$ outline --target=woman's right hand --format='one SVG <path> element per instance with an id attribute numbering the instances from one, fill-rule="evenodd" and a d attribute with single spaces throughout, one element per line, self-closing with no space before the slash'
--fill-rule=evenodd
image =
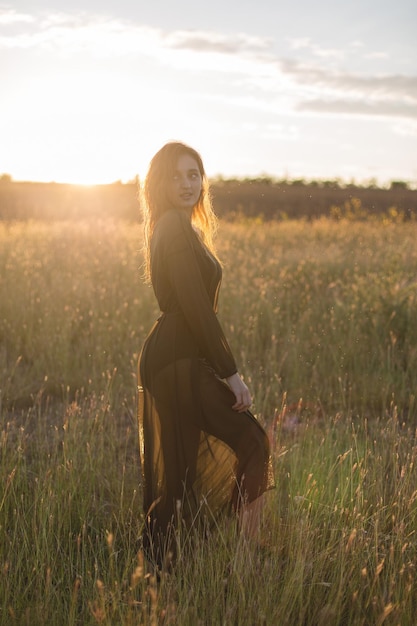
<path id="1" fill-rule="evenodd" d="M 251 395 L 247 386 L 237 372 L 231 376 L 225 379 L 235 396 L 236 400 L 235 404 L 231 407 L 235 410 L 239 412 L 243 412 L 249 409 L 252 404 L 252 400 Z"/>

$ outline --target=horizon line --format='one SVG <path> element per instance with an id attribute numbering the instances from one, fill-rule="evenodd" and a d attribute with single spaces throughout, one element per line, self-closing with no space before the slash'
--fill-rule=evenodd
<path id="1" fill-rule="evenodd" d="M 382 182 L 375 177 L 365 178 L 361 180 L 357 180 L 353 177 L 346 179 L 340 176 L 323 178 L 319 177 L 296 176 L 292 177 L 288 175 L 284 176 L 276 176 L 266 173 L 255 175 L 231 175 L 227 176 L 219 173 L 212 176 L 207 177 L 210 184 L 214 183 L 238 181 L 239 182 L 268 182 L 273 184 L 280 183 L 288 183 L 292 184 L 297 183 L 308 185 L 331 183 L 343 187 L 353 186 L 356 187 L 370 187 L 382 189 L 389 189 L 397 184 L 411 190 L 417 189 L 417 181 L 413 181 L 405 178 L 391 178 Z M 116 179 L 111 181 L 87 183 L 54 180 L 36 179 L 16 179 L 8 173 L 4 173 L 0 175 L 0 184 L 10 183 L 25 184 L 34 184 L 57 185 L 77 187 L 100 187 L 118 185 L 125 185 L 140 184 L 141 178 L 139 174 L 127 179 Z"/>

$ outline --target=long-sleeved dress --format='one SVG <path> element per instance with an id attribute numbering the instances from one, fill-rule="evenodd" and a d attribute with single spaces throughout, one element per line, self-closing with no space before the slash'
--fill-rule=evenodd
<path id="1" fill-rule="evenodd" d="M 143 485 L 143 503 L 145 519 L 144 546 L 154 559 L 160 562 L 169 543 L 169 536 L 179 517 L 188 527 L 204 514 L 210 517 L 227 507 L 236 510 L 242 498 L 251 502 L 273 485 L 268 438 L 262 427 L 250 412 L 239 413 L 232 409 L 236 397 L 223 380 L 237 371 L 236 364 L 216 315 L 218 295 L 222 273 L 219 263 L 202 243 L 185 212 L 173 209 L 165 212 L 156 225 L 151 242 L 151 280 L 161 313 L 144 344 L 139 361 L 139 435 Z"/>

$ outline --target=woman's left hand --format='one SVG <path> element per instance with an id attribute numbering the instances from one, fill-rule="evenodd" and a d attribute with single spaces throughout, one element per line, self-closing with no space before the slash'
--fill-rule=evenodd
<path id="1" fill-rule="evenodd" d="M 247 386 L 237 372 L 231 376 L 225 379 L 235 396 L 236 400 L 235 404 L 231 407 L 235 410 L 239 412 L 243 412 L 249 409 L 252 404 L 252 400 L 251 395 Z"/>

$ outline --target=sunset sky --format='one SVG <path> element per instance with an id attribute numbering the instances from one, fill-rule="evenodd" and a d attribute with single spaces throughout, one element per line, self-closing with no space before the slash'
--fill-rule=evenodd
<path id="1" fill-rule="evenodd" d="M 200 150 L 209 176 L 265 176 L 314 179 L 338 178 L 350 182 L 405 180 L 417 185 L 417 3 L 413 0 L 384 3 L 379 0 L 299 0 L 295 2 L 275 0 L 211 0 L 207 2 L 156 0 L 0 0 L 0 173 L 10 174 L 13 179 L 84 183 L 88 184 L 127 180 L 144 173 L 150 157 L 168 140 L 179 139 Z"/>

